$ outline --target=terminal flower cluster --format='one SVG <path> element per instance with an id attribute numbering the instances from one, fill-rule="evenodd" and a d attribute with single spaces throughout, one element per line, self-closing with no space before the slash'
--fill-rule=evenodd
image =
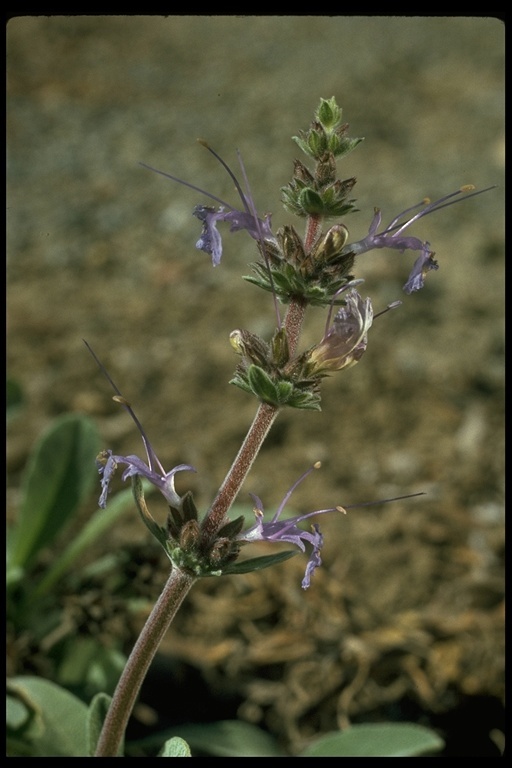
<path id="1" fill-rule="evenodd" d="M 369 333 L 375 317 L 371 298 L 362 296 L 358 289 L 363 281 L 352 274 L 360 256 L 377 248 L 417 254 L 403 291 L 410 294 L 423 288 L 427 274 L 439 267 L 429 243 L 406 232 L 422 217 L 456 202 L 462 194 L 475 195 L 472 187 L 463 187 L 432 202 L 427 199 L 404 210 L 383 227 L 381 210 L 375 209 L 366 237 L 351 243 L 347 226 L 341 219 L 356 210 L 352 193 L 356 178 L 337 179 L 337 163 L 363 140 L 349 137 L 347 124 L 341 122 L 342 112 L 333 99 L 322 99 L 309 129 L 293 138 L 297 145 L 314 164 L 313 171 L 296 159 L 290 183 L 281 189 L 285 209 L 305 222 L 304 236 L 291 224 L 273 232 L 271 214 L 258 214 L 239 152 L 242 183 L 222 158 L 206 142 L 201 142 L 229 173 L 241 203 L 235 206 L 199 187 L 163 171 L 144 166 L 193 190 L 216 205 L 197 203 L 192 212 L 203 226 L 195 247 L 211 256 L 213 266 L 220 266 L 223 255 L 223 226 L 227 224 L 230 233 L 245 231 L 257 244 L 258 258 L 246 280 L 273 294 L 277 328 L 269 340 L 243 328 L 231 332 L 230 341 L 240 359 L 231 382 L 257 398 L 261 406 L 256 418 L 270 418 L 269 425 L 283 406 L 320 411 L 322 379 L 327 375 L 353 367 L 367 351 Z M 101 478 L 100 506 L 105 507 L 112 479 L 118 465 L 123 466 L 122 480 L 132 479 L 135 497 L 144 521 L 163 546 L 175 566 L 200 576 L 236 572 L 236 562 L 242 545 L 257 541 L 288 542 L 305 551 L 306 545 L 312 548 L 302 586 L 308 588 L 313 571 L 321 564 L 320 553 L 323 539 L 316 522 L 309 531 L 300 526 L 306 520 L 343 507 L 322 509 L 286 519 L 281 515 L 291 492 L 311 469 L 294 484 L 272 518 L 265 522 L 262 501 L 252 493 L 256 523 L 243 531 L 243 516 L 231 521 L 227 513 L 245 476 L 238 466 L 244 459 L 246 474 L 264 439 L 264 430 L 249 432 L 244 445 L 208 513 L 201 522 L 190 491 L 180 497 L 175 488 L 176 473 L 195 469 L 183 463 L 166 472 L 132 408 L 124 398 L 96 356 L 92 353 L 116 392 L 114 399 L 126 409 L 139 430 L 146 452 L 146 460 L 108 450 L 98 455 L 98 468 Z M 328 307 L 323 338 L 302 353 L 297 349 L 300 328 L 306 307 L 314 305 Z M 149 513 L 142 490 L 141 479 L 148 481 L 164 496 L 170 510 L 166 526 L 159 526 Z M 282 322 L 278 304 L 288 305 L 287 316 Z M 399 305 L 397 300 L 383 311 Z"/>

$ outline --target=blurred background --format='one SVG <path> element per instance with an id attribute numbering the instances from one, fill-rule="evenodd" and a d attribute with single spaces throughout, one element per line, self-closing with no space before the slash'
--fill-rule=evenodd
<path id="1" fill-rule="evenodd" d="M 299 489 L 290 503 L 299 512 L 426 490 L 426 497 L 323 519 L 324 563 L 306 594 L 299 587 L 306 561 L 301 555 L 269 571 L 197 584 L 165 643 L 159 664 L 182 684 L 204 686 L 201 701 L 226 701 L 226 714 L 264 726 L 292 751 L 302 747 L 312 735 L 366 720 L 414 720 L 440 728 L 454 754 L 492 754 L 499 737 L 503 686 L 503 607 L 504 26 L 493 18 L 56 16 L 12 19 L 7 25 L 8 255 L 8 373 L 23 391 L 24 405 L 8 429 L 8 516 L 16 517 L 21 475 L 34 441 L 58 414 L 82 412 L 96 420 L 105 447 L 122 454 L 143 453 L 140 438 L 82 343 L 88 340 L 136 411 L 165 467 L 190 462 L 198 475 L 179 474 L 178 490 L 192 489 L 200 509 L 206 509 L 229 467 L 256 409 L 251 397 L 228 385 L 237 361 L 228 336 L 235 327 L 270 336 L 275 324 L 271 296 L 240 279 L 256 256 L 255 244 L 241 232 L 224 238 L 223 264 L 213 270 L 209 257 L 194 248 L 200 229 L 191 212 L 201 196 L 139 166 L 141 161 L 187 180 L 237 206 L 236 195 L 227 173 L 195 140 L 206 139 L 236 171 L 236 149 L 241 151 L 258 211 L 272 213 L 274 229 L 293 220 L 280 205 L 280 188 L 288 183 L 299 150 L 290 138 L 309 125 L 320 98 L 336 97 L 352 135 L 366 138 L 339 166 L 341 178 L 355 177 L 359 211 L 345 220 L 354 241 L 366 235 L 375 207 L 382 208 L 384 222 L 428 196 L 435 199 L 466 184 L 497 189 L 421 220 L 411 233 L 430 242 L 440 265 L 418 295 L 401 293 L 414 259 L 393 251 L 375 251 L 360 258 L 355 270 L 377 311 L 399 298 L 404 305 L 375 322 L 362 363 L 324 382 L 322 413 L 283 412 L 238 499 L 251 519 L 250 491 L 259 495 L 270 512 L 308 465 L 320 459 L 324 466 Z M 168 562 L 132 510 L 91 554 L 130 551 L 134 591 L 144 568 L 146 608 L 141 609 L 124 641 L 126 651 L 165 579 Z M 142 720 L 159 727 L 188 717 L 163 701 L 149 680 Z M 326 312 L 313 308 L 305 324 L 303 347 L 320 340 Z M 14 654 L 13 671 L 44 670 L 40 649 Z M 108 643 L 115 629 L 92 618 L 72 631 L 104 633 Z M 95 510 L 96 492 L 81 519 Z"/>

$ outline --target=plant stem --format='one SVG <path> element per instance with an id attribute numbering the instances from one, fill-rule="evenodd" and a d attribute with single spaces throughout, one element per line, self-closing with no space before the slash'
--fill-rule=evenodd
<path id="1" fill-rule="evenodd" d="M 298 298 L 290 301 L 284 323 L 284 326 L 287 334 L 290 358 L 294 356 L 297 350 L 299 340 L 307 304 L 304 299 Z"/>
<path id="2" fill-rule="evenodd" d="M 310 215 L 307 219 L 306 228 L 306 232 L 304 242 L 304 247 L 307 254 L 310 251 L 316 238 L 321 226 L 322 220 L 321 216 Z"/>
<path id="3" fill-rule="evenodd" d="M 161 594 L 139 636 L 120 678 L 107 714 L 95 753 L 97 757 L 117 756 L 128 721 L 145 676 L 164 635 L 196 578 L 174 567 Z M 279 411 L 278 407 L 265 403 L 261 403 L 242 445 L 202 525 L 203 536 L 213 538 L 223 522 L 226 514 L 234 501 Z M 290 356 L 296 353 L 306 307 L 306 303 L 298 298 L 290 302 L 284 322 L 284 327 L 287 334 Z"/>
<path id="4" fill-rule="evenodd" d="M 196 580 L 194 576 L 184 573 L 174 566 L 170 575 L 137 640 L 119 680 L 110 705 L 96 749 L 95 757 L 116 757 L 131 713 L 145 676 L 164 635 L 187 594 Z"/>
<path id="5" fill-rule="evenodd" d="M 278 406 L 274 406 L 266 403 L 261 403 L 257 411 L 250 428 L 227 475 L 226 476 L 210 509 L 202 524 L 202 531 L 206 538 L 214 537 L 217 531 L 222 525 L 227 514 L 248 474 L 261 446 L 278 414 L 279 410 Z"/>
<path id="6" fill-rule="evenodd" d="M 279 412 L 278 406 L 261 403 L 242 445 L 212 504 L 202 524 L 203 535 L 207 538 L 213 537 L 224 522 L 226 515 L 237 496 L 267 435 Z M 301 329 L 307 304 L 302 299 L 291 299 L 284 322 L 284 326 L 287 335 L 290 357 L 294 355 L 297 349 Z"/>

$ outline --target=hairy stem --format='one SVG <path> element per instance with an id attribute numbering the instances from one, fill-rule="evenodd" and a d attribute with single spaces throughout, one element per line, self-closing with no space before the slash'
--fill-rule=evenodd
<path id="1" fill-rule="evenodd" d="M 313 245 L 321 227 L 322 219 L 318 214 L 318 216 L 310 215 L 307 220 L 306 229 L 306 233 L 304 241 L 304 246 L 306 253 L 309 253 Z"/>
<path id="2" fill-rule="evenodd" d="M 131 712 L 148 669 L 164 635 L 187 594 L 197 578 L 187 574 L 174 567 L 161 594 L 139 636 L 120 678 L 111 702 L 96 749 L 95 757 L 113 757 L 117 756 Z"/>
<path id="3" fill-rule="evenodd" d="M 261 403 L 242 445 L 219 491 L 202 525 L 203 534 L 207 537 L 213 537 L 224 522 L 225 516 L 236 498 L 268 433 L 278 414 L 279 407 L 265 403 Z M 290 302 L 284 322 L 284 327 L 287 334 L 290 356 L 294 355 L 297 349 L 301 329 L 307 304 L 302 299 L 295 299 Z"/>
<path id="4" fill-rule="evenodd" d="M 286 330 L 288 341 L 290 358 L 296 354 L 301 331 L 307 304 L 305 300 L 298 298 L 292 300 L 289 305 L 285 319 L 284 326 Z"/>
<path id="5" fill-rule="evenodd" d="M 279 412 L 279 407 L 261 402 L 250 428 L 229 471 L 226 476 L 210 509 L 203 522 L 202 529 L 205 537 L 213 537 L 224 521 L 225 516 L 233 503 L 269 431 Z"/>
<path id="6" fill-rule="evenodd" d="M 162 592 L 139 636 L 118 683 L 100 735 L 95 755 L 99 757 L 117 756 L 129 718 L 144 678 L 164 635 L 196 578 L 174 567 Z M 226 514 L 234 501 L 279 411 L 278 407 L 265 403 L 261 403 L 242 445 L 203 523 L 203 535 L 213 538 L 223 522 Z M 306 307 L 306 303 L 299 298 L 290 302 L 284 322 L 291 357 L 296 353 Z"/>

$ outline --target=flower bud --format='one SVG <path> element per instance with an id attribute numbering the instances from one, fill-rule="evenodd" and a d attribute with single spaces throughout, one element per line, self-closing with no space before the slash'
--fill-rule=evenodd
<path id="1" fill-rule="evenodd" d="M 179 542 L 180 548 L 186 552 L 190 552 L 194 550 L 198 544 L 200 531 L 198 520 L 188 520 L 181 528 L 179 536 Z"/>
<path id="2" fill-rule="evenodd" d="M 336 258 L 341 252 L 348 238 L 348 230 L 344 225 L 341 224 L 332 226 L 315 247 L 312 257 L 315 262 L 329 262 Z"/>
<path id="3" fill-rule="evenodd" d="M 244 329 L 237 329 L 230 333 L 230 343 L 236 353 L 258 365 L 266 366 L 270 350 L 268 344 L 262 339 L 256 335 Z"/>

